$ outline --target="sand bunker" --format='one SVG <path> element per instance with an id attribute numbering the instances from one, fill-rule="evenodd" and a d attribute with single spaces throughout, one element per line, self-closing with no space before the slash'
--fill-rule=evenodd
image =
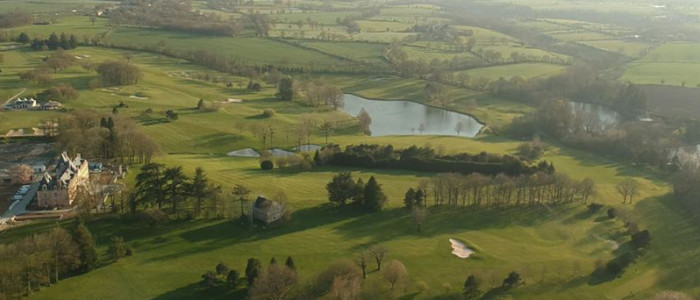
<path id="1" fill-rule="evenodd" d="M 449 239 L 451 246 L 453 249 L 452 254 L 460 258 L 468 258 L 472 253 L 473 255 L 474 251 L 466 246 L 464 243 L 458 240 L 454 239 Z"/>
<path id="2" fill-rule="evenodd" d="M 234 151 L 227 153 L 227 156 L 238 157 L 250 157 L 255 158 L 260 157 L 260 154 L 253 149 L 251 148 L 245 148 L 247 149 L 243 149 Z"/>
<path id="3" fill-rule="evenodd" d="M 319 145 L 311 144 L 305 144 L 307 145 L 302 145 L 293 149 L 296 151 L 306 151 L 304 152 L 312 151 L 321 150 L 323 147 Z"/>
<path id="4" fill-rule="evenodd" d="M 140 97 L 135 95 L 132 95 L 128 97 L 131 98 L 142 100 L 146 100 L 149 98 L 147 97 Z"/>
<path id="5" fill-rule="evenodd" d="M 243 101 L 242 99 L 228 98 L 228 99 L 220 101 L 218 102 L 223 103 L 242 103 Z"/>
<path id="6" fill-rule="evenodd" d="M 279 149 L 272 149 L 271 154 L 274 157 L 287 157 L 295 155 L 295 153 Z"/>

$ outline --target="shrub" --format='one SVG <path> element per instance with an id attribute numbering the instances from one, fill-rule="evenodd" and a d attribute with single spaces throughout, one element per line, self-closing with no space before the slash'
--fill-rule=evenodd
<path id="1" fill-rule="evenodd" d="M 632 242 L 635 246 L 637 248 L 645 248 L 649 245 L 650 239 L 650 234 L 648 230 L 645 230 L 632 234 L 631 239 L 632 237 Z"/>
<path id="2" fill-rule="evenodd" d="M 150 227 L 152 227 L 169 222 L 169 218 L 166 214 L 159 210 L 151 209 L 153 210 L 148 210 L 137 213 L 137 220 L 146 224 Z"/>
<path id="3" fill-rule="evenodd" d="M 260 166 L 262 170 L 270 170 L 274 168 L 274 165 L 272 161 L 270 160 L 263 160 L 260 165 Z"/>
<path id="4" fill-rule="evenodd" d="M 589 211 L 593 212 L 597 212 L 598 211 L 604 207 L 602 204 L 596 203 L 592 203 L 587 206 L 589 210 Z"/>
<path id="5" fill-rule="evenodd" d="M 622 271 L 634 261 L 633 255 L 629 253 L 625 253 L 613 259 L 606 264 L 606 270 L 612 274 L 619 275 Z"/>
<path id="6" fill-rule="evenodd" d="M 616 212 L 615 208 L 609 208 L 607 212 L 607 216 L 611 219 L 615 218 L 617 215 L 617 210 Z"/>
<path id="7" fill-rule="evenodd" d="M 268 108 L 263 110 L 262 116 L 266 118 L 270 118 L 274 116 L 276 113 L 274 109 Z"/>

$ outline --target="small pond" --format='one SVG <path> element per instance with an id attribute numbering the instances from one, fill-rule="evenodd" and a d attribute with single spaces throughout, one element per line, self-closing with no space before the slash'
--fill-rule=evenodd
<path id="1" fill-rule="evenodd" d="M 484 125 L 468 115 L 432 107 L 409 101 L 392 101 L 372 100 L 349 94 L 345 94 L 344 105 L 341 110 L 353 116 L 357 116 L 363 107 L 372 119 L 370 127 L 372 136 L 405 135 L 421 134 L 419 128 L 424 127 L 422 135 L 444 135 L 457 136 L 456 126 L 461 123 L 463 128 L 460 132 L 459 136 L 475 137 Z"/>
<path id="2" fill-rule="evenodd" d="M 574 113 L 583 113 L 595 117 L 600 120 L 603 127 L 610 127 L 619 123 L 622 119 L 619 113 L 608 107 L 599 104 L 580 102 L 570 101 L 571 108 Z"/>

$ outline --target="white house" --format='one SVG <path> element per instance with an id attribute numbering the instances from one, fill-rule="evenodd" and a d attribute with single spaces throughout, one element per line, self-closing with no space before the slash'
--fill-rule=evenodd
<path id="1" fill-rule="evenodd" d="M 27 99 L 25 98 L 19 98 L 4 106 L 8 109 L 33 109 L 37 107 L 38 105 L 36 100 L 32 98 Z"/>

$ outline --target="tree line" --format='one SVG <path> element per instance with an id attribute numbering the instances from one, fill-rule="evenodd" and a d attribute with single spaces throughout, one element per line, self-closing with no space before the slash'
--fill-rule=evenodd
<path id="1" fill-rule="evenodd" d="M 72 34 L 68 35 L 62 32 L 59 37 L 55 32 L 51 33 L 48 38 L 45 39 L 35 38 L 29 41 L 29 36 L 23 32 L 18 36 L 17 41 L 23 44 L 30 43 L 30 48 L 37 51 L 56 50 L 61 49 L 65 50 L 69 50 L 77 48 L 78 42 L 76 36 Z"/>
<path id="2" fill-rule="evenodd" d="M 488 176 L 478 173 L 466 175 L 455 173 L 441 173 L 422 183 L 420 187 L 408 190 L 404 199 L 405 206 L 409 208 L 416 206 L 426 206 L 430 197 L 434 205 L 489 207 L 529 206 L 540 204 L 562 204 L 577 201 L 586 204 L 597 191 L 595 181 L 590 178 L 576 180 L 561 172 L 550 174 L 538 172 L 530 175 L 509 176 L 504 174 L 499 174 L 495 176 Z"/>
<path id="3" fill-rule="evenodd" d="M 29 295 L 43 287 L 47 287 L 58 282 L 64 278 L 88 272 L 94 268 L 98 260 L 94 239 L 88 229 L 81 222 L 72 232 L 60 227 L 56 227 L 46 233 L 36 234 L 11 243 L 0 244 L 0 299 L 18 299 Z"/>
<path id="4" fill-rule="evenodd" d="M 137 124 L 129 118 L 114 114 L 106 116 L 91 110 L 76 110 L 60 117 L 58 121 L 57 140 L 59 148 L 67 151 L 71 154 L 80 153 L 85 157 L 106 160 L 118 160 L 123 163 L 149 163 L 153 157 L 160 151 L 159 145 L 149 136 L 141 130 Z"/>
<path id="5" fill-rule="evenodd" d="M 381 210 L 389 199 L 383 192 L 380 185 L 374 176 L 371 176 L 366 184 L 361 178 L 354 180 L 351 172 L 341 172 L 336 174 L 326 186 L 328 194 L 328 198 L 330 202 L 340 206 L 344 206 L 348 204 L 353 204 L 361 207 L 368 212 L 376 212 Z"/>
<path id="6" fill-rule="evenodd" d="M 535 165 L 531 165 L 517 157 L 508 155 L 501 155 L 483 152 L 478 154 L 461 153 L 452 155 L 438 154 L 432 148 L 412 146 L 401 150 L 395 150 L 392 145 L 347 145 L 344 151 L 337 145 L 333 144 L 325 147 L 315 155 L 315 161 L 320 165 L 327 165 L 372 168 L 401 169 L 426 172 L 457 172 L 466 174 L 473 173 L 480 173 L 493 176 L 502 173 L 512 176 L 541 172 L 553 174 L 555 170 L 553 164 L 543 161 Z"/>

